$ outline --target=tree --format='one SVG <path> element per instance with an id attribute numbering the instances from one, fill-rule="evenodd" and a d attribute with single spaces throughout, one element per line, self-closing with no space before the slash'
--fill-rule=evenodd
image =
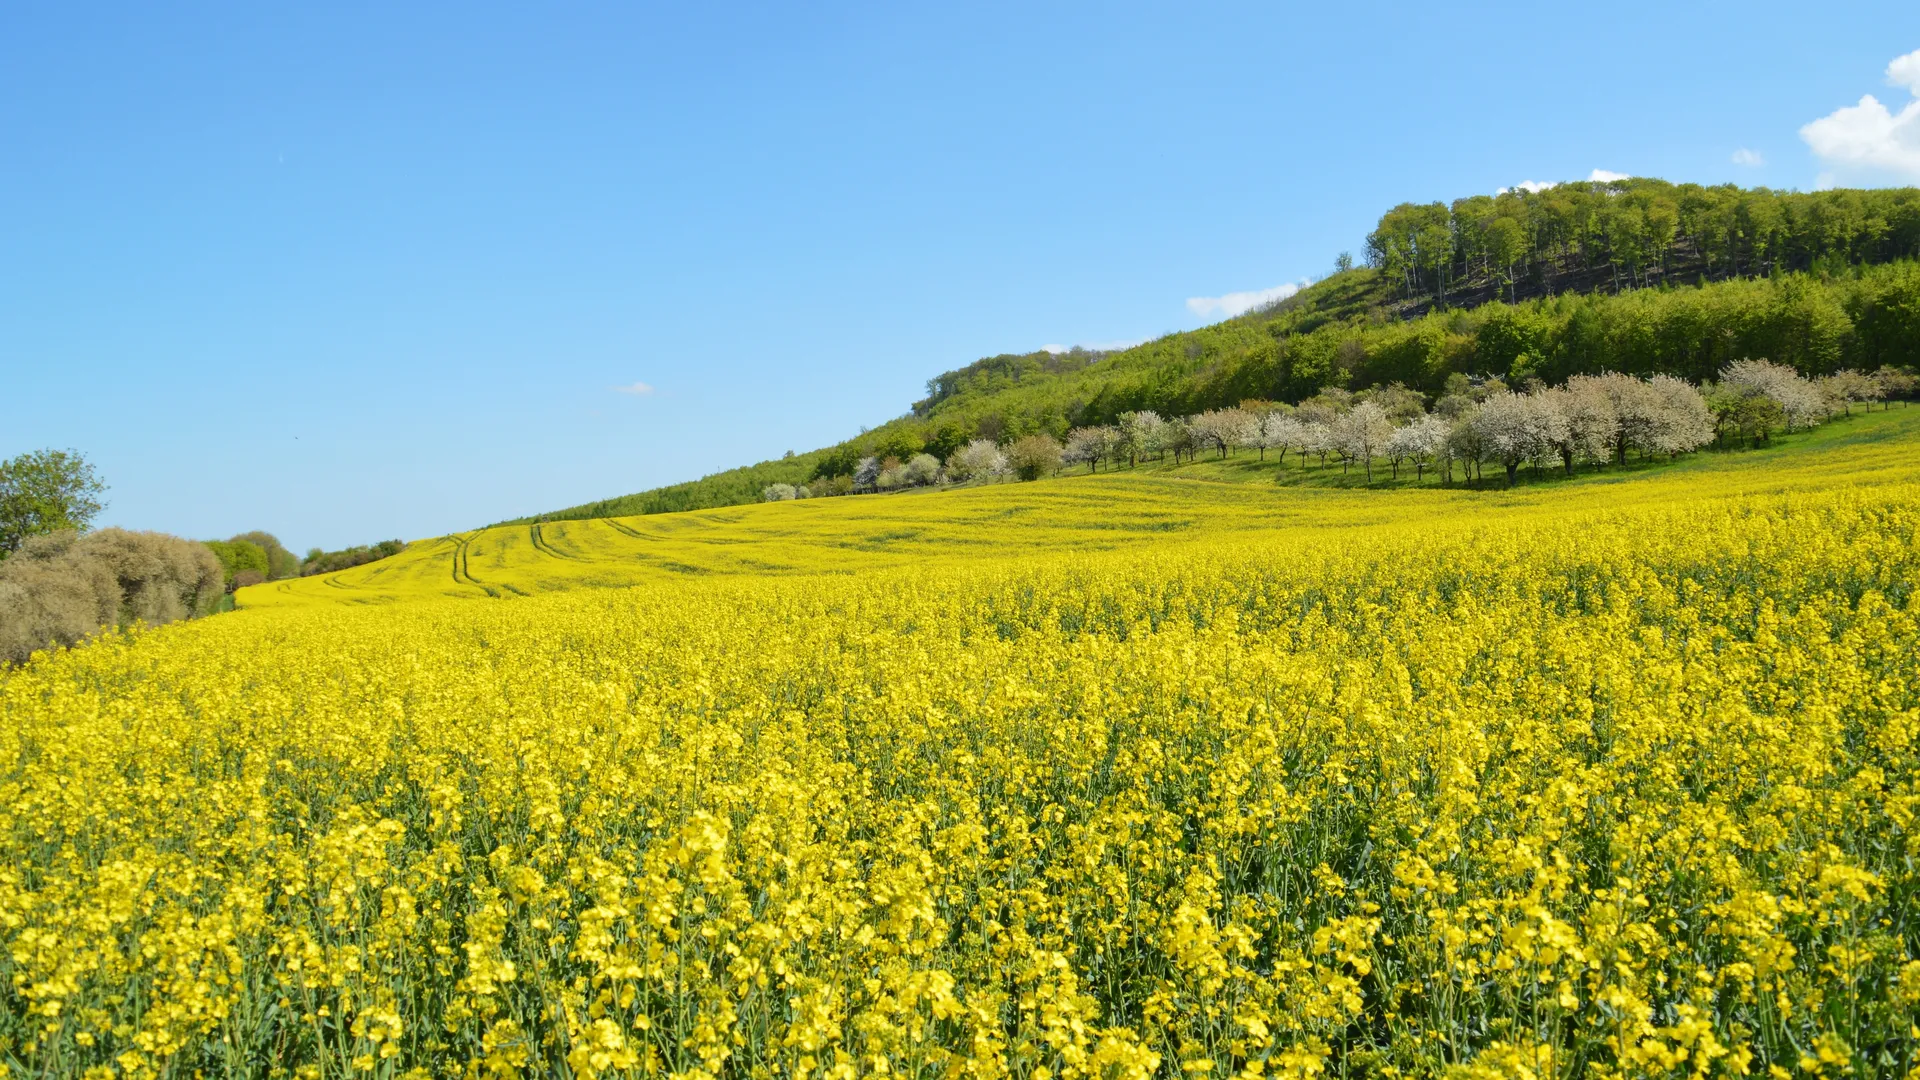
<path id="1" fill-rule="evenodd" d="M 1444 449 L 1448 432 L 1448 422 L 1437 416 L 1427 415 L 1394 430 L 1387 440 L 1386 454 L 1395 464 L 1395 476 L 1399 461 L 1411 459 L 1416 466 L 1416 480 L 1423 479 L 1424 471 Z"/>
<path id="2" fill-rule="evenodd" d="M 1920 385 L 1920 381 L 1912 372 L 1887 366 L 1883 366 L 1874 372 L 1872 377 L 1880 389 L 1882 399 L 1899 399 L 1905 401 L 1912 398 Z"/>
<path id="3" fill-rule="evenodd" d="M 1665 408 L 1659 396 L 1647 382 L 1615 371 L 1593 376 L 1575 376 L 1568 381 L 1568 389 L 1578 395 L 1595 395 L 1605 401 L 1613 416 L 1612 455 L 1619 465 L 1625 465 L 1628 447 L 1645 449 L 1655 443 L 1657 431 L 1665 421 Z"/>
<path id="4" fill-rule="evenodd" d="M 1672 456 L 1693 451 L 1712 442 L 1715 435 L 1712 415 L 1700 391 L 1689 382 L 1659 373 L 1647 381 L 1659 412 L 1659 421 L 1652 430 L 1647 450 Z"/>
<path id="5" fill-rule="evenodd" d="M 910 486 L 926 486 L 937 482 L 940 476 L 941 464 L 939 460 L 929 453 L 919 453 L 909 459 L 902 468 L 903 479 Z"/>
<path id="6" fill-rule="evenodd" d="M 788 501 L 797 498 L 797 490 L 793 485 L 782 483 L 777 483 L 767 486 L 763 491 L 763 501 L 769 502 Z"/>
<path id="7" fill-rule="evenodd" d="M 1831 406 L 1837 405 L 1850 417 L 1852 403 L 1870 402 L 1882 396 L 1884 391 L 1879 382 L 1870 376 L 1850 369 L 1844 369 L 1824 377 L 1815 384 Z"/>
<path id="8" fill-rule="evenodd" d="M 1239 408 L 1226 408 L 1206 412 L 1191 418 L 1187 425 L 1195 444 L 1217 450 L 1221 458 L 1225 458 L 1232 447 L 1246 444 L 1254 439 L 1255 419 Z"/>
<path id="9" fill-rule="evenodd" d="M 1335 420 L 1330 429 L 1330 441 L 1334 449 L 1349 465 L 1356 460 L 1364 464 L 1367 482 L 1371 483 L 1371 460 L 1383 450 L 1393 430 L 1384 409 L 1370 400 L 1359 404 Z"/>
<path id="10" fill-rule="evenodd" d="M 1061 448 L 1059 443 L 1050 436 L 1042 434 L 1033 434 L 1018 439 L 1007 450 L 1007 464 L 1023 480 L 1034 480 L 1058 470 L 1061 463 Z"/>
<path id="11" fill-rule="evenodd" d="M 1113 439 L 1111 429 L 1103 427 L 1081 427 L 1070 431 L 1062 456 L 1066 462 L 1083 462 L 1087 464 L 1090 472 L 1095 470 L 1099 461 L 1106 456 Z"/>
<path id="12" fill-rule="evenodd" d="M 1129 457 L 1129 466 L 1133 465 L 1139 457 L 1159 457 L 1167 448 L 1170 425 L 1155 412 L 1148 409 L 1134 412 L 1122 413 L 1119 418 L 1125 451 Z"/>
<path id="13" fill-rule="evenodd" d="M 104 506 L 100 497 L 106 489 L 87 460 L 76 451 L 42 450 L 24 454 L 0 463 L 0 559 L 16 551 L 28 537 L 66 530 L 84 532 Z"/>
<path id="14" fill-rule="evenodd" d="M 1743 359 L 1734 361 L 1721 370 L 1719 384 L 1737 393 L 1762 395 L 1771 399 L 1779 406 L 1790 431 L 1797 427 L 1812 427 L 1828 415 L 1825 399 L 1818 388 L 1789 367 L 1764 360 Z"/>
<path id="15" fill-rule="evenodd" d="M 950 477 L 958 481 L 987 480 L 1004 473 L 1007 467 L 1006 457 L 991 439 L 975 439 L 949 456 L 947 464 L 947 472 Z"/>
<path id="16" fill-rule="evenodd" d="M 1578 383 L 1544 392 L 1548 400 L 1566 422 L 1552 431 L 1555 438 L 1553 449 L 1560 454 L 1567 475 L 1572 476 L 1577 458 L 1602 459 L 1607 456 L 1619 426 L 1610 398 L 1599 392 L 1589 383 Z"/>
<path id="17" fill-rule="evenodd" d="M 1551 403 L 1538 395 L 1505 393 L 1488 398 L 1472 416 L 1471 425 L 1479 434 L 1484 456 L 1503 465 L 1506 470 L 1509 489 L 1516 484 L 1519 464 L 1538 459 L 1552 452 L 1559 441 L 1565 438 L 1566 420 Z"/>
<path id="18" fill-rule="evenodd" d="M 237 543 L 242 542 L 255 544 L 263 550 L 267 559 L 265 574 L 266 580 L 277 580 L 298 577 L 300 560 L 272 534 L 264 531 L 254 530 L 230 538 L 229 542 Z"/>
<path id="19" fill-rule="evenodd" d="M 250 541 L 234 540 L 230 541 L 208 541 L 204 546 L 210 550 L 221 565 L 226 591 L 230 593 L 241 586 L 237 582 L 240 574 L 256 575 L 256 580 L 265 580 L 269 566 L 268 553 L 259 545 Z"/>

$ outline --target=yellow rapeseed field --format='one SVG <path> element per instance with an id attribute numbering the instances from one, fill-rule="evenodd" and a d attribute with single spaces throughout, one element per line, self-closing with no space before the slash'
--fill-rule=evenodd
<path id="1" fill-rule="evenodd" d="M 1290 491 L 1149 474 L 478 532 L 329 578 L 248 590 L 242 612 L 98 642 L 0 675 L 3 963 L 0 1053 L 18 1075 L 337 1077 L 1369 1077 L 1914 1076 L 1920 1063 L 1920 811 L 1917 426 L 1896 412 L 1804 451 L 1739 456 L 1633 479 L 1491 493 Z"/>

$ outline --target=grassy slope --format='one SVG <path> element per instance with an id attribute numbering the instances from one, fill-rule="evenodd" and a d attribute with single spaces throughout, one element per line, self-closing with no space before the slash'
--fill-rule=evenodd
<path id="1" fill-rule="evenodd" d="M 693 575 L 852 573 L 937 559 L 1006 559 L 1028 554 L 1217 540 L 1228 536 L 1292 534 L 1301 543 L 1324 543 L 1344 531 L 1356 543 L 1368 527 L 1420 521 L 1477 528 L 1517 513 L 1604 511 L 1643 503 L 1920 480 L 1920 409 L 1895 407 L 1779 439 L 1772 448 L 1702 453 L 1675 463 L 1586 472 L 1570 480 L 1546 472 L 1512 490 L 1451 488 L 1379 476 L 1371 487 L 1335 467 L 1283 467 L 1245 454 L 1223 461 L 1148 464 L 1137 469 L 1016 484 L 735 507 L 651 516 L 499 526 L 417 543 L 399 556 L 340 573 L 252 587 L 237 594 L 242 608 L 325 603 L 375 603 L 442 597 L 506 597 L 587 587 L 616 587 Z"/>

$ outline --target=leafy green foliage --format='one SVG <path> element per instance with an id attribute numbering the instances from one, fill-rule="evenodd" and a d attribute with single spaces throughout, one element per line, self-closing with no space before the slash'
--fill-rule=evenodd
<path id="1" fill-rule="evenodd" d="M 236 586 L 236 577 L 244 572 L 255 576 L 254 581 L 265 579 L 269 569 L 269 559 L 267 551 L 259 544 L 245 540 L 236 539 L 231 541 L 209 541 L 203 542 L 221 564 L 226 591 L 231 592 Z"/>
<path id="2" fill-rule="evenodd" d="M 282 544 L 273 534 L 258 530 L 254 530 L 232 537 L 230 542 L 248 542 L 259 546 L 265 554 L 268 563 L 263 572 L 266 580 L 278 580 L 299 576 L 301 559 Z"/>
<path id="3" fill-rule="evenodd" d="M 61 531 L 84 531 L 103 507 L 100 497 L 106 489 L 89 462 L 78 451 L 41 450 L 19 455 L 0 464 L 0 560 L 19 549 L 26 538 Z"/>
<path id="4" fill-rule="evenodd" d="M 331 552 L 316 548 L 310 549 L 300 566 L 299 571 L 301 576 L 335 572 L 395 555 L 406 549 L 407 545 L 403 540 L 391 539 L 374 544 L 354 546 Z"/>

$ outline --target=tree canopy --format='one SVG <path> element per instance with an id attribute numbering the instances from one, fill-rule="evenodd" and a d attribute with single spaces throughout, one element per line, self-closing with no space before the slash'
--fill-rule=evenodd
<path id="1" fill-rule="evenodd" d="M 68 530 L 84 531 L 105 505 L 100 498 L 107 489 L 83 455 L 73 450 L 37 450 L 0 462 L 0 559 L 14 553 L 30 537 Z"/>

